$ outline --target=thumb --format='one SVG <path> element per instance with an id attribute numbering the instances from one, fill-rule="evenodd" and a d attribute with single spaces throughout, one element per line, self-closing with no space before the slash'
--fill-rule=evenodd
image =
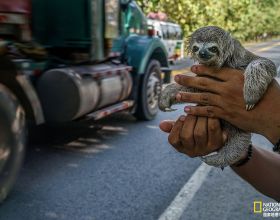
<path id="1" fill-rule="evenodd" d="M 159 127 L 163 132 L 170 133 L 175 123 L 175 121 L 171 120 L 165 120 L 161 122 L 159 126 Z"/>

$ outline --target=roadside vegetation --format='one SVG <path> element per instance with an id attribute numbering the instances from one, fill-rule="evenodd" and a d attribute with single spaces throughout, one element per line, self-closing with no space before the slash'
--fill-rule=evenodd
<path id="1" fill-rule="evenodd" d="M 280 0 L 175 0 L 136 0 L 145 13 L 154 12 L 162 12 L 166 13 L 169 19 L 181 25 L 185 37 L 190 35 L 197 28 L 208 25 L 214 25 L 222 27 L 232 33 L 237 38 L 242 41 L 255 41 L 280 35 Z"/>

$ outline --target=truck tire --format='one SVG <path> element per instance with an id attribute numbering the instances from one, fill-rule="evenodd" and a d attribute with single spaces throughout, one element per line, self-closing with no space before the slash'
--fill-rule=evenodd
<path id="1" fill-rule="evenodd" d="M 14 95 L 4 86 L 0 85 L 0 145 L 0 203 L 5 199 L 12 188 L 17 176 L 23 161 L 25 145 L 26 133 L 25 114 L 23 109 Z"/>
<path id="2" fill-rule="evenodd" d="M 138 101 L 136 110 L 135 114 L 134 114 L 137 119 L 142 120 L 150 120 L 154 119 L 158 112 L 158 101 L 161 90 L 162 83 L 161 76 L 161 72 L 160 63 L 156 60 L 151 60 L 148 65 L 146 69 L 146 73 L 141 77 L 140 81 L 140 85 Z"/>

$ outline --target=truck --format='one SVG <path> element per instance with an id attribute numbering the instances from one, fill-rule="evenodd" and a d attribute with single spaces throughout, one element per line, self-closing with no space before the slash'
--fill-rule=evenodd
<path id="1" fill-rule="evenodd" d="M 160 13 L 152 13 L 148 14 L 148 24 L 152 26 L 154 26 L 153 27 L 155 31 L 155 35 L 160 38 L 166 47 L 166 49 L 168 53 L 168 59 L 171 64 L 173 64 L 177 61 L 184 59 L 184 41 L 182 29 L 180 25 L 167 19 L 167 15 L 159 12 Z"/>
<path id="2" fill-rule="evenodd" d="M 185 47 L 184 42 L 184 38 L 182 29 L 180 25 L 168 19 L 167 14 L 161 12 L 153 13 L 155 12 L 151 12 L 147 15 L 148 21 L 148 26 L 149 24 L 152 28 L 156 37 L 160 38 L 164 45 L 168 54 L 168 59 L 170 66 L 171 67 L 165 68 L 163 82 L 165 83 L 169 83 L 171 82 L 172 70 L 178 64 L 183 62 L 185 57 L 184 54 L 184 49 Z"/>
<path id="3" fill-rule="evenodd" d="M 158 99 L 161 90 L 163 70 L 168 69 L 168 62 L 167 53 L 163 44 L 158 37 L 154 37 L 147 23 L 147 19 L 135 1 L 129 0 L 1 0 L 0 5 L 0 145 L 0 203 L 6 198 L 16 180 L 23 161 L 28 130 L 29 126 L 38 126 L 46 124 L 58 124 L 81 120 L 86 116 L 97 120 L 116 112 L 124 110 L 130 111 L 138 120 L 152 120 L 158 112 Z"/>

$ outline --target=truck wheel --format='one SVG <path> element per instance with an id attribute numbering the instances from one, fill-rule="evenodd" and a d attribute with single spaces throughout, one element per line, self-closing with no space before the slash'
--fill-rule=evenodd
<path id="1" fill-rule="evenodd" d="M 162 81 L 161 80 L 161 71 L 160 64 L 159 62 L 155 60 L 151 60 L 147 67 L 146 72 L 142 77 L 140 81 L 141 81 L 139 96 L 136 110 L 135 115 L 136 118 L 142 120 L 152 120 L 157 115 L 158 111 L 158 103 L 159 97 L 161 90 Z"/>
<path id="2" fill-rule="evenodd" d="M 25 114 L 23 110 L 15 96 L 4 86 L 0 85 L 0 150 L 0 202 L 2 202 L 7 196 L 13 185 L 15 181 L 21 166 L 23 160 L 25 144 L 26 135 L 25 128 Z"/>

